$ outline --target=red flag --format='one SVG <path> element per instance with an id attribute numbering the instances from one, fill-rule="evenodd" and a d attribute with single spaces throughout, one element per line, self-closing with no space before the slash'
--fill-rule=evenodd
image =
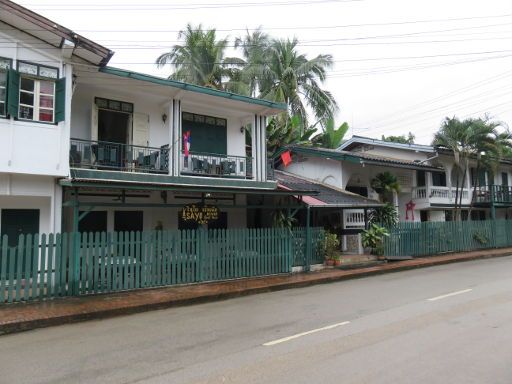
<path id="1" fill-rule="evenodd" d="M 287 151 L 281 154 L 281 159 L 285 167 L 286 167 L 292 162 L 291 153 L 290 151 Z"/>

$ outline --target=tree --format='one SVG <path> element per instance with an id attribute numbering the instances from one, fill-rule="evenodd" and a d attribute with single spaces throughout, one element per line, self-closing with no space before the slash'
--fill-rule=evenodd
<path id="1" fill-rule="evenodd" d="M 226 39 L 217 39 L 216 30 L 212 29 L 203 30 L 202 25 L 195 27 L 188 23 L 186 29 L 179 32 L 178 39 L 183 39 L 183 44 L 174 45 L 170 52 L 167 52 L 161 55 L 156 59 L 156 63 L 159 68 L 169 64 L 174 66 L 173 71 L 169 77 L 171 79 L 195 84 L 217 89 L 224 89 L 223 81 L 223 77 L 227 75 L 224 64 L 225 59 L 224 56 L 228 40 Z M 238 63 L 238 60 L 234 59 L 230 63 Z"/>
<path id="2" fill-rule="evenodd" d="M 477 175 L 480 170 L 482 163 L 482 158 L 485 162 L 492 161 L 497 161 L 501 158 L 503 141 L 497 129 L 501 124 L 492 122 L 487 118 L 470 118 L 462 121 L 455 117 L 444 120 L 438 132 L 436 133 L 432 144 L 437 147 L 445 148 L 453 151 L 455 168 L 462 174 L 462 179 L 456 178 L 456 188 L 454 210 L 454 216 L 456 220 L 460 220 L 460 211 L 462 204 L 462 192 L 466 179 L 468 171 L 470 159 L 476 159 L 477 163 Z"/>
<path id="3" fill-rule="evenodd" d="M 400 186 L 397 180 L 396 176 L 386 171 L 378 174 L 371 180 L 370 185 L 373 190 L 380 195 L 382 201 L 390 203 L 389 194 L 395 192 L 397 193 L 400 192 Z"/>
<path id="4" fill-rule="evenodd" d="M 387 136 L 382 135 L 382 140 L 387 142 L 391 142 L 403 144 L 414 144 L 415 137 L 410 131 L 407 136 L 403 135 L 397 136 Z"/>
<path id="5" fill-rule="evenodd" d="M 298 40 L 294 38 L 293 40 L 283 40 L 275 39 L 270 42 L 264 55 L 265 62 L 261 66 L 260 77 L 257 82 L 259 89 L 259 97 L 277 102 L 287 103 L 289 115 L 295 115 L 300 116 L 304 126 L 308 126 L 308 120 L 307 107 L 311 110 L 317 121 L 332 118 L 337 108 L 336 102 L 330 92 L 321 88 L 321 84 L 326 80 L 326 71 L 333 66 L 332 55 L 319 55 L 309 61 L 305 55 L 297 51 Z"/>
<path id="6" fill-rule="evenodd" d="M 336 149 L 340 146 L 343 141 L 343 139 L 349 128 L 347 121 L 342 124 L 337 128 L 335 128 L 334 119 L 328 119 L 322 126 L 322 133 L 319 134 L 312 138 L 312 144 L 317 144 L 324 148 Z"/>

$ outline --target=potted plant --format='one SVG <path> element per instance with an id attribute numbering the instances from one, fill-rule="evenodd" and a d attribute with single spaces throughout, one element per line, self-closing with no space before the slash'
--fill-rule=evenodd
<path id="1" fill-rule="evenodd" d="M 380 226 L 376 224 L 371 224 L 370 228 L 362 232 L 362 243 L 363 247 L 371 249 L 371 253 L 380 257 L 383 256 L 384 252 L 383 242 L 384 238 L 389 236 L 389 233 L 385 227 Z"/>
<path id="2" fill-rule="evenodd" d="M 326 233 L 324 240 L 324 246 L 326 265 L 331 266 L 335 264 L 336 257 L 340 258 L 337 253 L 340 242 L 336 234 L 334 233 Z"/>
<path id="3" fill-rule="evenodd" d="M 341 255 L 339 254 L 335 254 L 332 259 L 333 259 L 334 266 L 340 266 L 341 264 Z"/>

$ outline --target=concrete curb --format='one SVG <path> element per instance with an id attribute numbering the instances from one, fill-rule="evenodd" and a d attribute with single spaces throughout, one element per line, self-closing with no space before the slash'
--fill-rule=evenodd
<path id="1" fill-rule="evenodd" d="M 345 274 L 326 276 L 319 275 L 309 279 L 300 281 L 279 282 L 262 286 L 249 287 L 244 286 L 224 292 L 209 292 L 193 297 L 175 298 L 159 301 L 155 301 L 145 304 L 135 304 L 116 308 L 77 312 L 76 313 L 52 316 L 41 316 L 37 318 L 29 319 L 20 318 L 0 325 L 0 336 L 34 329 L 97 319 L 101 319 L 149 311 L 222 300 L 261 293 L 277 291 L 295 288 L 302 288 L 319 284 L 323 284 L 390 273 L 462 262 L 510 256 L 511 252 L 497 252 L 492 252 L 448 259 L 426 258 L 389 263 L 385 265 L 374 266 L 351 270 L 344 270 Z M 88 297 L 80 298 L 65 298 L 68 303 L 74 301 L 79 303 L 87 301 Z M 13 304 L 13 310 L 19 305 L 27 307 L 41 305 L 36 302 L 25 304 Z M 46 303 L 50 306 L 59 306 L 59 299 Z M 114 294 L 119 297 L 130 292 Z M 220 284 L 218 282 L 205 284 Z M 154 288 L 153 290 L 158 290 L 163 288 Z"/>

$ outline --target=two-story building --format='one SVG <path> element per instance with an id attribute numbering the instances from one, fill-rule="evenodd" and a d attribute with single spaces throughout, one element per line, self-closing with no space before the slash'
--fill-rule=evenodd
<path id="1" fill-rule="evenodd" d="M 400 221 L 452 221 L 456 198 L 461 203 L 462 218 L 466 220 L 471 210 L 471 219 L 476 220 L 511 217 L 512 195 L 509 185 L 512 169 L 510 161 L 505 160 L 500 162 L 495 173 L 477 169 L 476 159 L 468 159 L 468 169 L 464 172 L 456 166 L 452 151 L 427 145 L 394 143 L 376 139 L 358 136 L 353 136 L 337 149 L 333 150 L 295 145 L 282 150 L 291 150 L 292 162 L 286 168 L 281 164 L 281 169 L 296 176 L 311 180 L 371 199 L 379 199 L 378 195 L 371 187 L 371 180 L 380 173 L 389 172 L 395 176 L 401 189 L 393 194 L 393 203 L 397 208 Z M 346 222 L 353 219 L 346 212 L 340 225 L 346 226 Z M 351 215 L 362 217 L 362 209 L 352 211 Z"/>
<path id="2" fill-rule="evenodd" d="M 235 228 L 256 226 L 261 197 L 267 195 L 290 196 L 294 191 L 278 190 L 267 161 L 265 130 L 267 117 L 286 110 L 286 105 L 106 66 L 114 52 L 62 26 L 8 0 L 0 0 L 0 106 L 0 232 L 14 239 L 21 233 L 52 233 L 64 231 L 108 231 L 192 228 L 207 224 L 208 228 Z M 251 139 L 250 149 L 245 148 L 248 133 Z M 198 221 L 198 211 L 208 219 Z M 308 192 L 294 192 L 299 196 Z"/>

